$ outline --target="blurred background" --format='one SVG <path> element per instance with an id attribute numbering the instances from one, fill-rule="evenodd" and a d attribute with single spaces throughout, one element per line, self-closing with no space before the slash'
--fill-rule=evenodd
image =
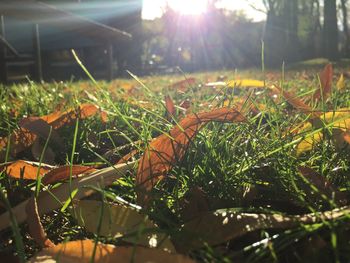
<path id="1" fill-rule="evenodd" d="M 99 37 L 83 34 L 78 36 L 74 29 L 66 31 L 60 27 L 56 29 L 55 24 L 62 24 L 60 16 L 47 17 L 40 21 L 36 18 L 38 9 L 31 6 L 40 1 L 2 0 L 0 4 L 3 26 L 2 34 L 11 45 L 20 52 L 30 52 L 32 47 L 30 23 L 31 19 L 40 26 L 40 43 L 42 62 L 45 79 L 64 79 L 74 76 L 84 75 L 72 59 L 71 48 L 75 49 L 84 63 L 96 76 L 103 78 L 104 65 L 110 63 L 111 76 L 127 76 L 126 69 L 140 75 L 170 73 L 180 68 L 187 72 L 254 67 L 262 67 L 262 59 L 267 67 L 281 67 L 283 62 L 290 65 L 296 62 L 317 58 L 324 58 L 335 61 L 350 57 L 350 44 L 347 15 L 349 7 L 348 0 L 142 0 L 80 0 L 48 0 L 40 2 L 70 13 L 117 29 L 132 35 L 132 40 L 105 40 L 102 30 Z M 65 20 L 69 27 L 75 25 L 76 20 Z M 23 11 L 27 12 L 24 20 L 18 14 Z M 107 41 L 114 50 L 106 46 Z M 109 62 L 103 58 L 109 56 Z M 0 56 L 0 62 L 5 59 Z M 50 25 L 46 25 L 51 18 Z"/>

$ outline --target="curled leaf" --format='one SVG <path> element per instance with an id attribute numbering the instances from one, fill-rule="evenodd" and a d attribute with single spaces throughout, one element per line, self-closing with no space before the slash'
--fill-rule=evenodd
<path id="1" fill-rule="evenodd" d="M 36 242 L 39 246 L 44 247 L 50 247 L 54 246 L 54 243 L 48 238 L 44 229 L 41 223 L 37 205 L 36 198 L 34 195 L 32 198 L 30 198 L 26 206 L 26 210 L 27 216 L 31 220 L 28 220 L 29 232 L 31 236 Z"/>
<path id="2" fill-rule="evenodd" d="M 168 134 L 163 134 L 152 141 L 139 162 L 138 170 L 136 180 L 137 185 L 140 187 L 141 193 L 139 190 L 139 202 L 144 203 L 143 197 L 141 192 L 149 192 L 157 182 L 162 179 L 173 166 L 182 159 L 189 145 L 190 141 L 194 138 L 201 127 L 205 124 L 211 121 L 224 122 L 244 122 L 246 119 L 241 113 L 234 109 L 230 108 L 220 108 L 207 112 L 190 115 L 181 120 L 178 125 L 174 126 Z"/>
<path id="3" fill-rule="evenodd" d="M 87 188 L 86 186 L 99 187 L 109 185 L 122 176 L 123 176 L 131 169 L 133 169 L 134 163 L 128 163 L 102 169 L 94 172 L 83 177 L 73 178 L 70 184 L 63 184 L 50 190 L 50 192 L 46 191 L 42 191 L 37 198 L 39 216 L 61 207 L 67 200 L 71 200 L 72 196 L 71 195 L 72 191 L 77 191 L 73 199 L 80 199 L 90 195 L 95 192 L 91 188 Z M 28 219 L 25 209 L 28 202 L 27 199 L 12 209 L 12 213 L 16 218 L 18 224 L 22 223 Z M 8 211 L 0 215 L 0 231 L 10 226 L 10 215 Z"/>
<path id="4" fill-rule="evenodd" d="M 126 247 L 117 247 L 100 243 L 96 243 L 91 240 L 78 240 L 60 244 L 54 247 L 44 249 L 29 260 L 30 263 L 49 262 L 57 262 L 74 263 L 78 262 L 85 263 L 91 262 L 100 263 L 127 263 L 131 262 L 138 263 L 148 262 L 161 263 L 165 262 L 172 263 L 194 263 L 194 261 L 184 256 L 177 254 L 173 254 L 157 249 L 152 249 L 134 246 Z M 94 258 L 92 258 L 95 251 Z"/>

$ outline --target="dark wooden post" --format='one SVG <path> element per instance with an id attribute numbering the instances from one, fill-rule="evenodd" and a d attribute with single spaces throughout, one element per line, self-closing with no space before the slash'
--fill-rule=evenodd
<path id="1" fill-rule="evenodd" d="M 113 80 L 114 75 L 113 68 L 113 61 L 114 63 L 113 56 L 113 45 L 110 43 L 108 43 L 107 50 L 107 77 L 109 81 Z"/>
<path id="2" fill-rule="evenodd" d="M 34 52 L 35 68 L 34 79 L 39 82 L 41 82 L 43 79 L 42 67 L 41 50 L 40 43 L 39 26 L 38 24 L 34 24 L 33 29 L 33 44 Z"/>
<path id="3" fill-rule="evenodd" d="M 0 82 L 5 83 L 3 84 L 7 83 L 7 75 L 6 56 L 6 48 L 5 44 L 0 42 Z M 0 35 L 5 38 L 5 24 L 4 17 L 2 14 L 0 17 Z"/>

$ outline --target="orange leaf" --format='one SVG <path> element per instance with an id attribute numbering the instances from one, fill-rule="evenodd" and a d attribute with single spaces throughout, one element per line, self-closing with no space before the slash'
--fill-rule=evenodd
<path id="1" fill-rule="evenodd" d="M 74 263 L 78 262 L 83 263 L 93 262 L 98 263 L 125 263 L 132 262 L 136 263 L 147 262 L 161 263 L 163 262 L 174 263 L 178 262 L 185 263 L 195 263 L 192 259 L 179 254 L 171 254 L 162 250 L 146 248 L 138 246 L 122 247 L 117 247 L 110 245 L 99 243 L 96 244 L 93 240 L 79 240 L 75 241 L 71 241 L 66 243 L 58 244 L 57 246 L 44 249 L 29 260 L 30 263 L 43 262 L 43 258 L 49 262 L 56 262 Z M 95 255 L 93 259 L 92 258 L 95 249 Z"/>
<path id="2" fill-rule="evenodd" d="M 296 109 L 301 111 L 302 112 L 307 113 L 311 113 L 312 112 L 312 108 L 306 104 L 300 99 L 295 95 L 286 91 L 283 89 L 277 86 L 275 86 L 276 90 L 286 99 L 288 103 L 294 107 Z"/>
<path id="3" fill-rule="evenodd" d="M 19 129 L 14 131 L 10 136 L 10 141 L 8 142 L 8 138 L 6 137 L 0 139 L 0 150 L 5 149 L 7 146 L 10 142 L 10 149 L 11 155 L 14 156 L 31 146 L 37 138 L 37 136 L 26 129 L 25 128 L 21 128 Z"/>
<path id="4" fill-rule="evenodd" d="M 346 141 L 349 145 L 350 143 L 350 133 L 348 132 L 344 132 L 342 136 L 343 136 L 344 141 Z"/>
<path id="5" fill-rule="evenodd" d="M 314 98 L 317 100 L 321 99 L 321 93 L 324 99 L 326 99 L 329 95 L 331 92 L 332 85 L 333 71 L 333 67 L 331 63 L 328 63 L 323 70 L 319 75 L 320 80 L 321 84 L 320 89 L 316 90 L 315 95 L 314 93 Z"/>
<path id="6" fill-rule="evenodd" d="M 23 173 L 23 179 L 32 180 L 36 180 L 37 178 L 38 169 L 39 163 L 35 163 L 21 160 L 18 160 L 3 166 L 4 169 L 7 175 L 14 178 L 19 179 L 21 178 L 21 174 Z M 41 166 L 39 172 L 39 176 L 42 176 L 47 173 L 52 169 L 52 166 L 49 166 L 45 164 L 41 164 Z"/>
<path id="7" fill-rule="evenodd" d="M 134 150 L 122 157 L 116 164 L 116 165 L 124 163 L 127 163 L 133 156 L 139 152 L 139 150 L 138 149 L 134 149 Z"/>
<path id="8" fill-rule="evenodd" d="M 168 94 L 166 97 L 165 95 L 165 104 L 167 112 L 167 116 L 168 120 L 172 118 L 171 117 L 175 115 L 176 111 L 175 106 L 173 101 Z"/>
<path id="9" fill-rule="evenodd" d="M 37 135 L 43 139 L 46 140 L 49 138 L 55 145 L 56 146 L 60 147 L 64 144 L 62 139 L 55 129 L 54 131 L 51 127 L 47 122 L 42 119 L 37 119 L 35 118 L 30 121 L 22 121 L 20 124 L 21 127 Z M 50 131 L 51 129 L 51 133 L 50 135 Z"/>
<path id="10" fill-rule="evenodd" d="M 58 129 L 65 125 L 69 125 L 77 119 L 85 119 L 89 117 L 93 116 L 99 113 L 103 122 L 106 122 L 107 118 L 107 114 L 99 109 L 96 105 L 87 103 L 81 105 L 76 109 L 72 109 L 62 112 L 58 111 L 45 116 L 37 117 L 31 117 L 25 118 L 20 121 L 20 126 L 25 126 L 31 123 L 40 119 L 51 125 L 54 129 Z"/>
<path id="11" fill-rule="evenodd" d="M 68 164 L 67 166 L 63 166 L 53 169 L 49 172 L 43 177 L 42 182 L 45 185 L 55 183 L 59 181 L 63 181 L 69 179 L 71 173 L 73 178 L 74 177 L 81 174 L 83 174 L 90 173 L 96 171 L 94 168 L 80 165 L 73 165 L 71 168 Z"/>
<path id="12" fill-rule="evenodd" d="M 42 247 L 53 247 L 54 243 L 48 238 L 42 225 L 40 221 L 37 204 L 35 196 L 31 197 L 33 198 L 30 198 L 26 206 L 26 208 L 27 218 L 31 218 L 28 221 L 29 232 L 31 236 L 37 243 L 39 245 Z"/>
<path id="13" fill-rule="evenodd" d="M 30 218 L 32 220 L 28 220 L 29 232 L 32 238 L 42 247 L 51 247 L 55 244 L 48 238 L 44 229 L 41 223 L 36 200 L 36 197 L 33 195 L 29 200 L 26 206 L 25 211 L 26 209 L 27 218 Z M 52 170 L 42 179 L 42 183 L 45 185 L 59 181 L 61 181 L 69 178 L 71 173 L 73 176 L 78 175 L 83 173 L 97 171 L 95 169 L 83 166 L 75 165 L 71 167 L 69 166 L 63 166 Z"/>
<path id="14" fill-rule="evenodd" d="M 182 159 L 187 149 L 190 142 L 195 136 L 201 127 L 206 123 L 210 121 L 229 122 L 233 121 L 238 122 L 242 122 L 246 120 L 242 114 L 236 110 L 231 108 L 220 108 L 212 111 L 196 114 L 192 114 L 186 117 L 179 122 L 179 125 L 174 126 L 168 135 L 164 134 L 161 135 L 151 142 L 148 148 L 140 160 L 136 179 L 136 183 L 140 186 L 142 190 L 147 192 L 151 190 L 156 183 L 163 178 L 168 171 L 172 169 L 175 164 Z M 142 197 L 139 201 L 143 202 Z"/>

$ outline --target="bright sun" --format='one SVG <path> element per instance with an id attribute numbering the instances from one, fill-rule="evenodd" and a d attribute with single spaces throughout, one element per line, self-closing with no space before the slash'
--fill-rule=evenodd
<path id="1" fill-rule="evenodd" d="M 168 0 L 168 2 L 171 8 L 172 8 L 176 11 L 184 15 L 199 15 L 203 13 L 207 10 L 207 1 L 203 0 Z"/>

